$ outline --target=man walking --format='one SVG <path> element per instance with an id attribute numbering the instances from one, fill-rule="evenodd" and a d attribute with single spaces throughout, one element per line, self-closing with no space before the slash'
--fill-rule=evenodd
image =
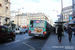
<path id="1" fill-rule="evenodd" d="M 62 32 L 62 26 L 59 26 L 57 30 L 58 35 L 58 39 L 61 44 Z"/>
<path id="2" fill-rule="evenodd" d="M 68 32 L 69 38 L 69 42 L 71 42 L 72 34 L 72 30 L 71 25 L 69 25 Z"/>

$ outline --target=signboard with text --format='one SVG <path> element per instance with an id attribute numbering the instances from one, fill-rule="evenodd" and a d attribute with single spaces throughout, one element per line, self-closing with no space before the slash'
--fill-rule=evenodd
<path id="1" fill-rule="evenodd" d="M 72 15 L 69 15 L 69 19 L 71 22 L 72 18 Z"/>

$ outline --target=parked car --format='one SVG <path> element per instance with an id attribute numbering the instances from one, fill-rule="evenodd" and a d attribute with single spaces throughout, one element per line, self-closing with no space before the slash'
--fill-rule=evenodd
<path id="1" fill-rule="evenodd" d="M 20 33 L 25 33 L 25 30 L 23 28 L 17 27 L 16 29 L 15 27 L 15 31 L 16 35 L 17 33 L 22 34 Z"/>
<path id="2" fill-rule="evenodd" d="M 25 28 L 23 28 L 26 34 L 27 29 Z"/>
<path id="3" fill-rule="evenodd" d="M 4 26 L 1 26 L 0 24 L 0 43 L 2 40 L 9 39 L 15 40 L 16 35 L 15 37 L 15 33 L 12 32 L 8 27 Z"/>

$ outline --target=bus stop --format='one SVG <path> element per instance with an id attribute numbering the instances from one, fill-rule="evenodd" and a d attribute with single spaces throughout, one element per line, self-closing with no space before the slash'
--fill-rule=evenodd
<path id="1" fill-rule="evenodd" d="M 64 28 L 63 24 L 66 22 L 55 22 L 56 34 L 57 34 L 58 25 L 59 27 L 61 25 L 64 32 Z M 65 33 L 63 32 L 62 32 L 63 35 Z"/>

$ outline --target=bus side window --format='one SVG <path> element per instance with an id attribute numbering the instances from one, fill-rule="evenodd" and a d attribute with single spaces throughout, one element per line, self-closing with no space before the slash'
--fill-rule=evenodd
<path id="1" fill-rule="evenodd" d="M 30 26 L 31 27 L 33 27 L 33 21 L 31 19 Z"/>

